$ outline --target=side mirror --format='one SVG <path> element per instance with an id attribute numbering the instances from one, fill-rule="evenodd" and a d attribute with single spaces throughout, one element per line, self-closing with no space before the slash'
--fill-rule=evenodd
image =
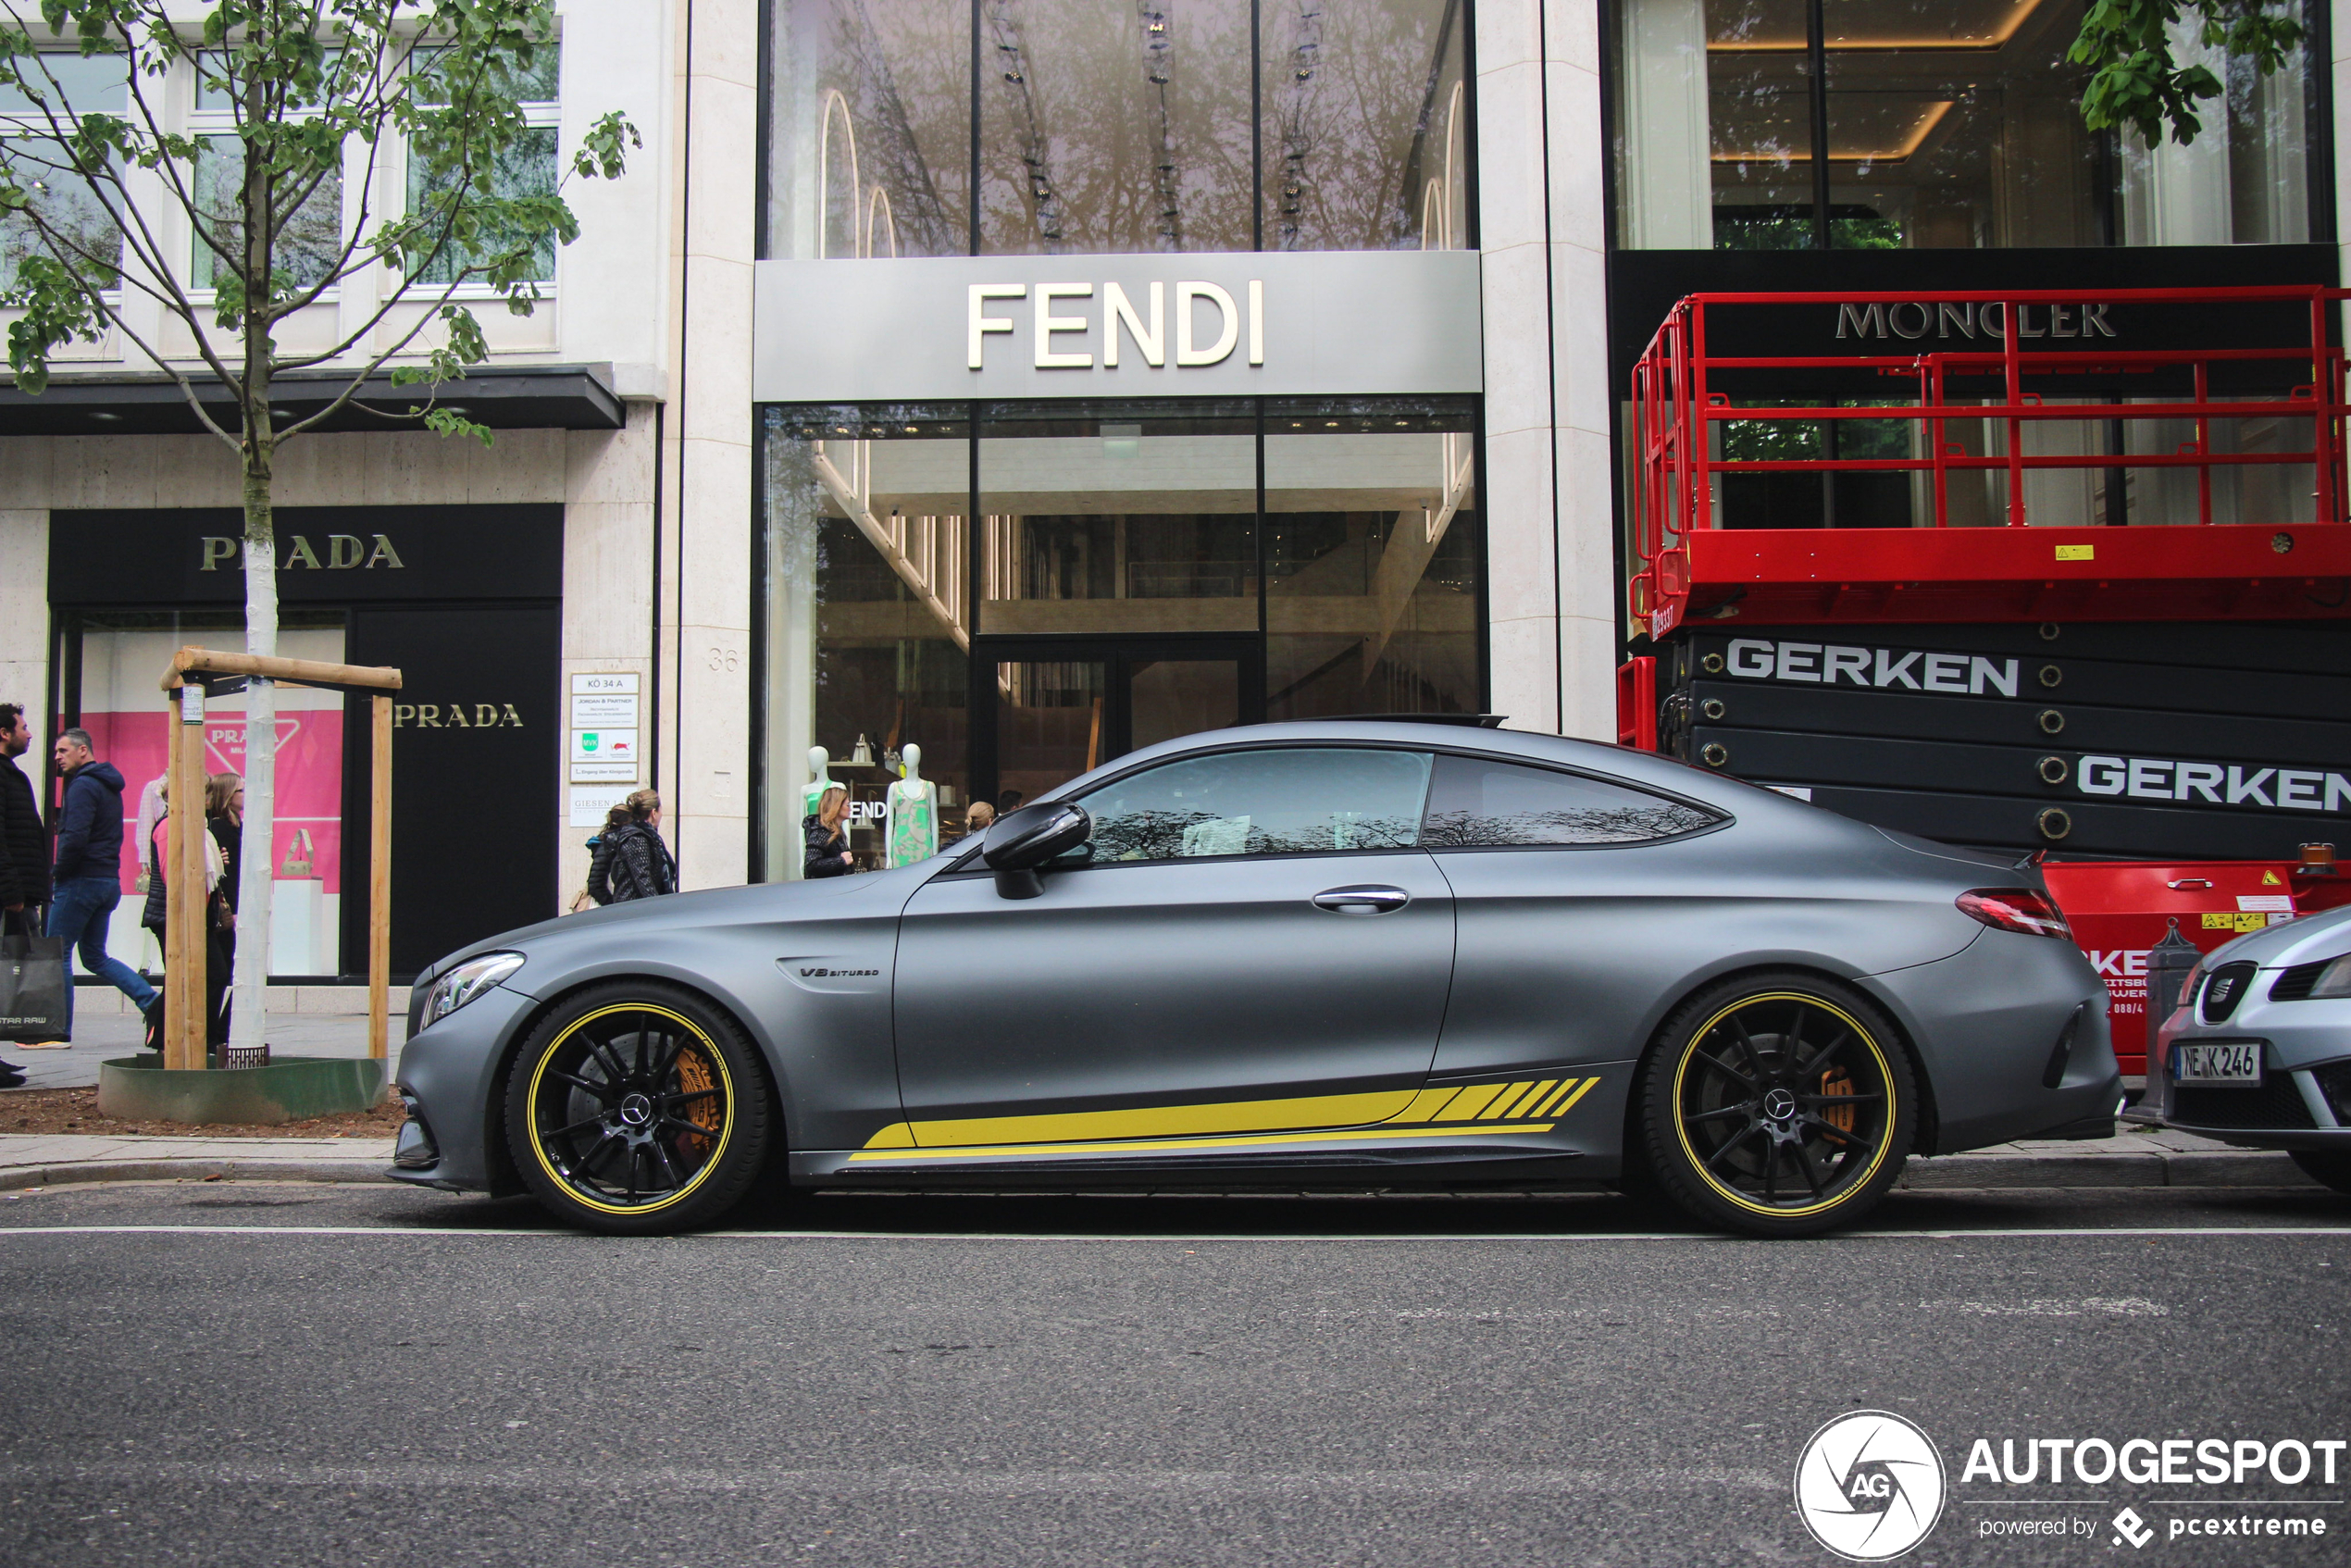
<path id="1" fill-rule="evenodd" d="M 982 859 L 995 872 L 998 893 L 1004 898 L 1026 899 L 1039 896 L 1044 889 L 1037 869 L 1088 840 L 1092 827 L 1088 814 L 1075 803 L 1060 802 L 1024 807 L 1006 815 L 989 828 Z"/>

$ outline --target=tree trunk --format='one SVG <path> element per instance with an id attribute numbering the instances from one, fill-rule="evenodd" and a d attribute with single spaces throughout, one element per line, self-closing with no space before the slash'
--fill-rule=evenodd
<path id="1" fill-rule="evenodd" d="M 277 732 L 274 682 L 257 677 L 248 681 L 243 784 L 245 798 L 239 884 L 235 895 L 236 925 L 228 1063 L 257 1064 L 266 1042 L 266 1012 L 274 876 L 274 780 Z M 255 413 L 263 425 L 258 442 L 250 422 L 243 451 L 245 524 L 246 652 L 268 658 L 277 654 L 278 617 L 270 445 L 266 427 L 268 412 L 265 402 Z"/>

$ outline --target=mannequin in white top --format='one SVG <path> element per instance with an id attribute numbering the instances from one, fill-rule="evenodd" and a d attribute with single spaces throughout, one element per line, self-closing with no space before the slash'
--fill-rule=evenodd
<path id="1" fill-rule="evenodd" d="M 829 754 L 826 747 L 818 745 L 811 747 L 807 754 L 813 780 L 803 787 L 803 817 L 816 812 L 826 791 L 836 787 L 828 773 Z"/>

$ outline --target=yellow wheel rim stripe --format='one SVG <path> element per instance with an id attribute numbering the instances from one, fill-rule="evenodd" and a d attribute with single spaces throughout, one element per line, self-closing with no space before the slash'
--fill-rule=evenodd
<path id="1" fill-rule="evenodd" d="M 688 1198 L 716 1168 L 730 1141 L 735 1114 L 735 1096 L 725 1057 L 709 1036 L 690 1019 L 665 1008 L 642 1002 L 604 1007 L 575 1020 L 541 1052 L 532 1072 L 526 1100 L 533 1121 L 531 1152 L 544 1173 L 575 1201 L 603 1213 L 627 1215 L 657 1213 Z M 683 1028 L 704 1051 L 713 1066 L 721 1093 L 723 1115 L 715 1147 L 695 1176 L 676 1192 L 656 1201 L 635 1205 L 605 1203 L 582 1192 L 552 1164 L 535 1127 L 539 1091 L 548 1065 L 558 1050 L 592 1021 L 622 1014 L 648 1014 L 671 1021 Z"/>
<path id="2" fill-rule="evenodd" d="M 1677 1138 L 1695 1173 L 1720 1196 L 1751 1213 L 1773 1217 L 1804 1217 L 1835 1209 L 1869 1182 L 1884 1162 L 1889 1149 L 1895 1121 L 1891 1070 L 1874 1035 L 1849 1014 L 1815 995 L 1792 993 L 1766 993 L 1745 997 L 1721 1010 L 1687 1037 L 1676 1065 L 1671 1095 Z M 1875 1063 L 1880 1083 L 1885 1086 L 1887 1114 L 1867 1169 L 1843 1193 L 1800 1208 L 1779 1207 L 1759 1203 L 1717 1178 L 1704 1167 L 1703 1158 L 1691 1144 L 1682 1110 L 1684 1086 L 1698 1043 L 1735 1013 L 1757 1003 L 1781 1001 L 1799 1002 L 1839 1019 L 1865 1047 Z"/>

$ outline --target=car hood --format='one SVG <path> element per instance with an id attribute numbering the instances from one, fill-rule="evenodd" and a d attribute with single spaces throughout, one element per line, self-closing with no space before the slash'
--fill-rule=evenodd
<path id="1" fill-rule="evenodd" d="M 605 906 L 512 929 L 456 950 L 418 973 L 412 985 L 421 989 L 453 966 L 482 953 L 504 951 L 526 953 L 623 923 L 650 931 L 758 921 L 771 923 L 860 916 L 901 908 L 914 890 L 947 864 L 948 857 L 941 856 L 909 866 L 882 872 L 809 881 L 755 884 L 661 896 Z"/>
<path id="2" fill-rule="evenodd" d="M 2215 950 L 2203 962 L 2208 970 L 2230 962 L 2251 961 L 2263 967 L 2283 967 L 2339 956 L 2351 950 L 2351 907 L 2320 913 L 2241 936 Z"/>

